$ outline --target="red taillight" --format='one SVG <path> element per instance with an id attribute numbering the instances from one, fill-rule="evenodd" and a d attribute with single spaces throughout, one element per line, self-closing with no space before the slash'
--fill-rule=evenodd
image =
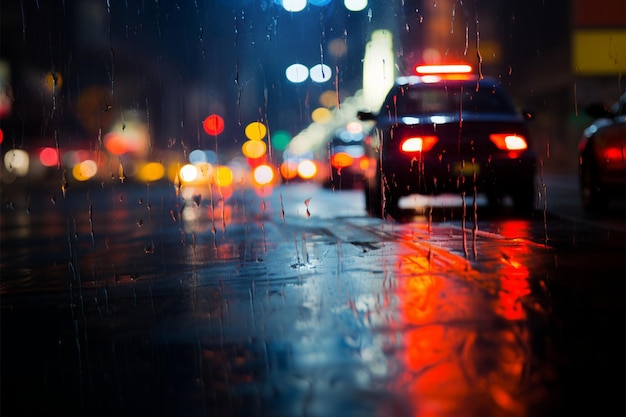
<path id="1" fill-rule="evenodd" d="M 453 64 L 451 65 L 420 65 L 416 66 L 415 70 L 418 75 L 453 74 L 466 74 L 472 72 L 472 68 L 470 65 L 462 64 Z"/>
<path id="2" fill-rule="evenodd" d="M 338 152 L 340 153 L 333 154 L 331 158 L 331 165 L 336 168 L 344 168 L 349 166 L 353 164 L 354 160 L 354 158 L 348 154 L 344 152 Z"/>
<path id="3" fill-rule="evenodd" d="M 424 152 L 430 150 L 438 140 L 436 136 L 421 136 L 417 137 L 410 137 L 404 140 L 401 145 L 401 150 L 407 153 Z"/>
<path id="4" fill-rule="evenodd" d="M 510 133 L 504 133 L 500 134 L 491 134 L 490 139 L 500 150 L 513 151 L 519 151 L 527 149 L 528 145 L 526 140 L 524 136 L 519 135 Z"/>

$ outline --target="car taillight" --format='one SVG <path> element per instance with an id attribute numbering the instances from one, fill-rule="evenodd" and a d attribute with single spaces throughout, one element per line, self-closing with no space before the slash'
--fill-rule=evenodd
<path id="1" fill-rule="evenodd" d="M 430 150 L 439 139 L 435 136 L 421 136 L 417 137 L 410 137 L 405 139 L 401 144 L 401 150 L 407 153 L 424 152 Z"/>
<path id="2" fill-rule="evenodd" d="M 500 150 L 513 151 L 519 151 L 527 149 L 528 145 L 525 137 L 520 135 L 508 133 L 504 133 L 502 134 L 491 134 L 490 139 Z"/>
<path id="3" fill-rule="evenodd" d="M 444 65 L 416 65 L 415 70 L 416 74 L 420 76 L 423 82 L 428 83 L 436 83 L 443 79 L 450 80 L 468 80 L 472 78 L 472 66 L 465 64 L 448 64 Z"/>
<path id="4" fill-rule="evenodd" d="M 331 165 L 336 168 L 344 168 L 352 165 L 354 161 L 354 158 L 347 153 L 343 152 L 338 152 L 340 153 L 333 154 L 331 158 Z"/>
<path id="5" fill-rule="evenodd" d="M 420 65 L 416 66 L 415 70 L 418 75 L 447 74 L 455 74 L 468 73 L 472 72 L 472 66 L 465 64 L 449 64 L 447 65 Z"/>

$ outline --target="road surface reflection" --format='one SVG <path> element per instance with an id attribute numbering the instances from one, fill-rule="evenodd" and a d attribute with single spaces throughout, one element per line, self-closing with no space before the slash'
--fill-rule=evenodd
<path id="1" fill-rule="evenodd" d="M 398 376 L 390 383 L 391 389 L 403 392 L 410 399 L 413 417 L 473 415 L 506 416 L 524 416 L 529 414 L 528 406 L 547 394 L 535 385 L 536 373 L 550 373 L 547 369 L 533 370 L 533 330 L 527 316 L 529 307 L 544 315 L 539 299 L 531 294 L 531 275 L 527 266 L 536 255 L 528 244 L 531 236 L 523 236 L 530 229 L 524 220 L 503 220 L 501 224 L 501 245 L 487 244 L 482 240 L 477 241 L 477 255 L 481 262 L 469 262 L 460 254 L 445 251 L 431 243 L 427 236 L 443 232 L 440 225 L 434 233 L 423 224 L 405 224 L 401 230 L 405 245 L 401 246 L 395 256 L 398 268 L 394 295 L 398 298 L 398 322 L 401 350 L 399 355 L 404 365 Z M 463 233 L 474 233 L 456 229 L 443 230 L 451 242 L 462 240 Z"/>

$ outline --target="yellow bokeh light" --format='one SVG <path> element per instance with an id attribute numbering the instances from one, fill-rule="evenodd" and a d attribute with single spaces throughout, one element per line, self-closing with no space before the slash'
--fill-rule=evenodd
<path id="1" fill-rule="evenodd" d="M 330 111 L 326 108 L 322 107 L 319 107 L 312 112 L 312 120 L 315 122 L 320 123 L 324 123 L 329 121 L 332 119 L 332 115 Z"/>
<path id="2" fill-rule="evenodd" d="M 262 123 L 258 122 L 252 122 L 247 125 L 245 129 L 245 134 L 247 138 L 251 140 L 258 141 L 262 140 L 265 136 L 267 132 L 266 126 Z"/>
<path id="3" fill-rule="evenodd" d="M 228 186 L 232 184 L 233 178 L 233 172 L 229 167 L 225 166 L 218 166 L 214 172 L 214 177 L 215 181 L 218 186 Z"/>
<path id="4" fill-rule="evenodd" d="M 146 182 L 150 182 L 160 180 L 165 174 L 165 168 L 162 163 L 156 162 L 150 162 L 140 167 L 137 176 L 140 181 Z"/>
<path id="5" fill-rule="evenodd" d="M 249 158 L 253 158 L 254 159 L 259 158 L 266 154 L 267 146 L 264 141 L 256 140 L 249 140 L 244 142 L 242 146 L 242 151 L 245 156 Z"/>
<path id="6" fill-rule="evenodd" d="M 97 165 L 95 161 L 91 160 L 87 160 L 75 165 L 72 169 L 72 174 L 75 179 L 82 182 L 88 180 L 96 175 L 97 171 Z"/>

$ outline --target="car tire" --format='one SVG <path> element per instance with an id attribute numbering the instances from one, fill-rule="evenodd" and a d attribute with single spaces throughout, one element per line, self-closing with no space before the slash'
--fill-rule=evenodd
<path id="1" fill-rule="evenodd" d="M 366 179 L 364 186 L 365 204 L 366 212 L 373 217 L 382 218 L 383 216 L 382 188 L 381 183 L 380 174 L 378 171 L 374 178 Z"/>

